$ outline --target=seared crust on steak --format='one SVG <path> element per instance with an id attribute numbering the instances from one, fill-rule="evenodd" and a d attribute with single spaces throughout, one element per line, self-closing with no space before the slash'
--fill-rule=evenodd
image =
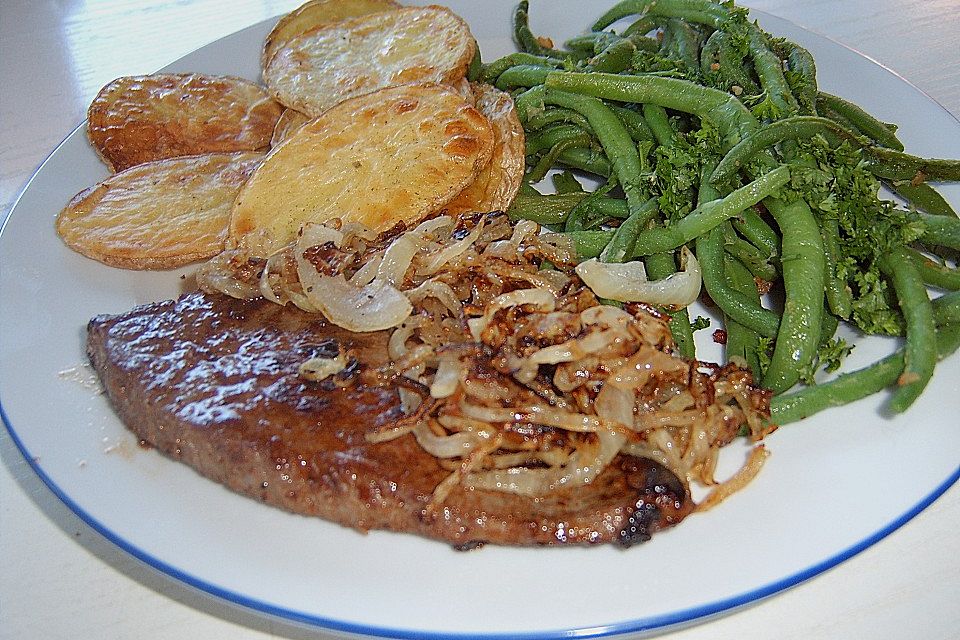
<path id="1" fill-rule="evenodd" d="M 246 301 L 198 292 L 170 301 L 142 306 L 120 315 L 95 317 L 88 325 L 88 353 L 121 420 L 143 441 L 233 490 L 289 511 L 324 518 L 359 530 L 378 529 L 411 532 L 464 547 L 487 542 L 512 545 L 615 542 L 630 544 L 646 540 L 654 531 L 677 523 L 692 510 L 692 501 L 674 474 L 650 460 L 621 455 L 585 488 L 565 489 L 538 500 L 508 493 L 454 488 L 438 511 L 427 509 L 434 488 L 450 474 L 409 435 L 373 445 L 364 436 L 372 430 L 385 428 L 403 417 L 395 385 L 372 375 L 387 359 L 387 333 L 355 334 L 324 322 L 319 316 L 258 300 Z M 298 375 L 298 366 L 310 358 L 339 352 L 347 352 L 357 363 L 338 376 L 314 383 Z"/>

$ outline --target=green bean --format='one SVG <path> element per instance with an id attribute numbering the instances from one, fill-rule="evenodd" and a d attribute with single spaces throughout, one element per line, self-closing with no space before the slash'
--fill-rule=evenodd
<path id="1" fill-rule="evenodd" d="M 666 311 L 670 317 L 668 324 L 678 351 L 686 358 L 694 358 L 696 354 L 694 338 L 687 309 L 683 308 L 676 311 Z M 673 255 L 669 253 L 661 253 L 645 257 L 644 261 L 648 277 L 653 280 L 658 280 L 666 278 L 677 271 Z"/>
<path id="2" fill-rule="evenodd" d="M 581 203 L 589 194 L 582 192 L 572 193 L 545 195 L 540 194 L 534 195 L 521 194 L 516 197 L 507 212 L 511 220 L 527 219 L 545 225 L 551 225 L 562 224 L 575 206 Z M 619 198 L 603 197 L 597 197 L 590 200 L 590 205 L 594 210 L 608 218 L 618 218 L 625 219 L 629 215 L 625 201 Z"/>
<path id="3" fill-rule="evenodd" d="M 466 77 L 469 82 L 476 82 L 481 80 L 484 67 L 481 58 L 481 53 L 479 47 L 474 40 L 475 47 L 474 52 L 467 70 Z"/>
<path id="4" fill-rule="evenodd" d="M 638 34 L 625 32 L 619 35 L 613 32 L 601 31 L 578 36 L 568 41 L 568 46 L 572 45 L 580 51 L 587 52 L 586 46 L 591 43 L 592 47 L 589 52 L 596 56 L 606 49 L 623 41 L 629 41 L 633 46 L 633 50 L 655 52 L 660 49 L 660 43 L 657 39 Z"/>
<path id="5" fill-rule="evenodd" d="M 842 115 L 838 113 L 822 102 L 815 102 L 816 114 L 821 117 L 825 117 L 836 124 L 840 127 L 857 135 L 869 139 L 864 133 L 855 126 L 852 122 Z"/>
<path id="6" fill-rule="evenodd" d="M 583 231 L 564 232 L 564 234 L 573 240 L 578 260 L 585 260 L 597 257 L 609 243 L 613 235 L 614 231 L 590 230 L 581 230 Z"/>
<path id="7" fill-rule="evenodd" d="M 725 351 L 727 360 L 748 367 L 757 381 L 761 377 L 758 353 L 759 343 L 759 335 L 751 329 L 738 322 L 725 313 L 724 322 L 726 333 Z M 752 275 L 740 261 L 729 255 L 725 255 L 723 263 L 725 283 L 730 289 L 750 298 L 758 307 L 760 304 L 759 293 Z"/>
<path id="8" fill-rule="evenodd" d="M 790 178 L 789 169 L 785 166 L 780 166 L 748 184 L 732 192 L 723 198 L 705 203 L 673 225 L 646 231 L 639 235 L 630 255 L 634 257 L 673 250 L 716 227 L 723 221 L 736 215 L 774 193 L 787 183 Z"/>
<path id="9" fill-rule="evenodd" d="M 817 356 L 819 335 L 823 327 L 826 263 L 822 239 L 817 221 L 807 203 L 802 199 L 786 202 L 769 196 L 763 202 L 780 229 L 782 238 L 780 259 L 783 285 L 785 296 L 783 313 L 770 362 L 762 384 L 776 393 L 786 391 L 798 381 L 802 371 L 807 370 Z M 764 154 L 759 159 L 767 166 L 773 162 L 772 156 Z"/>
<path id="10" fill-rule="evenodd" d="M 621 75 L 594 73 L 555 72 L 547 75 L 544 83 L 547 87 L 616 101 L 642 104 L 653 103 L 665 108 L 693 114 L 716 125 L 725 141 L 730 147 L 757 128 L 758 124 L 755 118 L 737 98 L 723 91 L 707 87 L 685 80 L 652 75 Z"/>
<path id="11" fill-rule="evenodd" d="M 622 262 L 626 259 L 638 236 L 657 213 L 658 197 L 653 197 L 648 202 L 649 212 L 637 212 L 621 225 L 611 242 L 601 255 L 601 260 L 612 262 Z M 695 344 L 687 310 L 684 308 L 676 311 L 668 311 L 670 319 L 668 324 L 678 351 L 686 357 L 695 358 Z M 666 278 L 677 271 L 674 257 L 668 253 L 660 253 L 655 255 L 647 256 L 644 261 L 648 275 L 651 279 L 657 280 Z M 676 142 L 665 111 L 654 105 L 650 111 L 644 105 L 644 114 L 641 119 L 656 136 L 656 129 L 665 127 L 671 134 L 659 142 L 668 146 Z M 653 118 L 653 122 L 648 126 L 648 115 Z"/>
<path id="12" fill-rule="evenodd" d="M 951 248 L 951 249 L 960 250 L 960 218 L 920 213 L 919 215 L 926 228 L 921 238 L 922 242 L 933 245 Z"/>
<path id="13" fill-rule="evenodd" d="M 671 124 L 666 110 L 661 106 L 651 103 L 642 104 L 642 109 L 643 117 L 658 144 L 665 146 L 673 146 L 676 142 L 676 133 Z"/>
<path id="14" fill-rule="evenodd" d="M 690 72 L 699 73 L 700 69 L 699 60 L 700 36 L 687 22 L 674 18 L 670 18 L 665 22 L 661 47 L 661 52 L 668 57 L 677 61 Z"/>
<path id="15" fill-rule="evenodd" d="M 727 360 L 749 368 L 755 380 L 759 380 L 761 374 L 758 355 L 759 337 L 757 332 L 734 319 L 724 311 L 724 324 L 726 331 L 725 349 Z M 723 254 L 721 264 L 724 284 L 731 291 L 740 296 L 757 309 L 761 309 L 759 292 L 752 274 L 740 261 L 727 254 Z M 720 194 L 706 178 L 714 171 L 716 163 L 707 161 L 704 165 L 698 192 L 698 205 L 718 198 Z M 732 225 L 728 221 L 722 224 L 720 233 L 722 237 L 733 232 Z M 711 275 L 712 281 L 717 279 Z"/>
<path id="16" fill-rule="evenodd" d="M 522 52 L 532 53 L 539 55 L 543 55 L 542 51 L 543 47 L 532 32 L 529 26 L 529 2 L 526 0 L 521 0 L 516 7 L 513 16 L 514 39 Z"/>
<path id="17" fill-rule="evenodd" d="M 510 67 L 502 72 L 498 77 L 494 85 L 500 89 L 506 91 L 519 87 L 533 87 L 543 83 L 548 73 L 555 71 L 553 67 L 542 65 L 523 64 Z"/>
<path id="18" fill-rule="evenodd" d="M 573 207 L 584 198 L 587 194 L 566 194 L 561 196 L 537 195 L 529 195 L 521 193 L 516 196 L 507 211 L 509 218 L 514 221 L 523 219 L 530 220 L 542 225 L 552 225 L 563 224 Z"/>
<path id="19" fill-rule="evenodd" d="M 530 135 L 530 132 L 538 131 L 551 125 L 560 124 L 568 124 L 575 125 L 586 131 L 592 132 L 592 129 L 585 117 L 572 109 L 554 108 L 549 108 L 537 113 L 529 114 L 526 120 L 522 122 L 525 131 Z"/>
<path id="20" fill-rule="evenodd" d="M 548 172 L 556 163 L 563 153 L 573 148 L 581 148 L 590 147 L 593 137 L 585 132 L 578 136 L 565 139 L 558 142 L 547 151 L 526 174 L 525 179 L 531 183 L 536 183 L 542 180 Z"/>
<path id="21" fill-rule="evenodd" d="M 637 48 L 630 38 L 621 38 L 610 43 L 601 51 L 587 60 L 587 67 L 588 71 L 619 73 L 629 68 L 632 64 L 633 56 Z"/>
<path id="22" fill-rule="evenodd" d="M 590 55 L 594 55 L 600 51 L 612 41 L 622 39 L 622 36 L 612 32 L 603 31 L 578 35 L 566 40 L 564 44 L 566 48 L 585 53 Z"/>
<path id="23" fill-rule="evenodd" d="M 612 175 L 604 185 L 592 192 L 587 193 L 585 197 L 571 209 L 570 213 L 564 223 L 564 231 L 575 231 L 596 229 L 610 218 L 594 207 L 593 203 L 603 200 L 610 191 L 617 186 L 616 178 Z"/>
<path id="24" fill-rule="evenodd" d="M 960 290 L 960 269 L 952 268 L 939 263 L 913 249 L 907 248 L 907 255 L 917 268 L 924 283 L 943 289 L 952 290 Z"/>
<path id="25" fill-rule="evenodd" d="M 905 411 L 923 391 L 932 375 L 936 361 L 936 337 L 932 306 L 919 273 L 906 251 L 900 247 L 881 257 L 881 268 L 890 276 L 906 325 L 906 343 L 904 347 L 904 368 L 890 402 L 890 409 L 897 413 Z"/>
<path id="26" fill-rule="evenodd" d="M 736 91 L 735 86 L 741 89 L 740 93 L 755 94 L 760 93 L 760 87 L 748 71 L 747 62 L 736 48 L 726 32 L 718 29 L 717 44 L 717 59 L 719 66 L 718 72 L 719 76 L 729 90 Z"/>
<path id="27" fill-rule="evenodd" d="M 700 175 L 701 179 L 697 187 L 697 198 L 696 203 L 698 207 L 705 205 L 706 203 L 721 199 L 722 193 L 705 178 L 711 174 L 715 168 L 717 161 L 712 157 L 705 160 L 701 168 Z"/>
<path id="28" fill-rule="evenodd" d="M 755 210 L 751 208 L 744 211 L 737 217 L 732 220 L 733 226 L 740 234 L 772 259 L 780 255 L 780 238 L 777 232 L 771 228 Z"/>
<path id="29" fill-rule="evenodd" d="M 595 138 L 587 131 L 577 125 L 569 124 L 560 124 L 548 127 L 536 133 L 529 134 L 525 141 L 525 155 L 530 156 L 535 155 L 552 148 L 559 143 L 568 140 L 578 140 L 582 142 L 579 146 L 590 147 Z"/>
<path id="30" fill-rule="evenodd" d="M 895 384 L 904 370 L 905 350 L 901 349 L 896 352 L 862 369 L 843 374 L 832 380 L 791 393 L 774 397 L 771 401 L 771 422 L 782 425 L 797 421 L 829 408 L 844 405 L 869 396 Z M 936 355 L 940 360 L 960 349 L 960 323 L 942 327 L 935 335 Z"/>
<path id="31" fill-rule="evenodd" d="M 847 319 L 851 316 L 853 303 L 852 292 L 847 282 L 838 276 L 837 267 L 841 255 L 838 225 L 837 219 L 823 219 L 820 224 L 820 229 L 826 263 L 825 295 L 829 309 L 834 314 L 841 318 Z"/>
<path id="32" fill-rule="evenodd" d="M 638 15 L 659 16 L 667 18 L 678 18 L 719 28 L 729 15 L 728 11 L 718 4 L 704 0 L 623 0 L 610 9 L 593 24 L 592 31 L 599 31 L 604 29 L 615 22 L 630 15 Z"/>
<path id="33" fill-rule="evenodd" d="M 520 0 L 513 14 L 513 24 L 514 38 L 519 48 L 523 52 L 554 58 L 565 59 L 574 58 L 575 52 L 558 51 L 544 45 L 532 32 L 529 26 L 529 0 Z"/>
<path id="34" fill-rule="evenodd" d="M 886 186 L 917 209 L 935 215 L 957 216 L 958 215 L 952 207 L 934 187 L 926 183 L 914 184 L 910 181 L 885 181 Z"/>
<path id="35" fill-rule="evenodd" d="M 879 177 L 888 180 L 914 180 L 917 176 L 921 176 L 923 181 L 960 181 L 960 160 L 927 158 L 923 158 L 902 152 L 882 147 L 871 146 L 866 149 L 866 154 L 870 159 L 872 172 Z"/>
<path id="36" fill-rule="evenodd" d="M 719 53 L 719 45 L 724 33 L 722 30 L 715 30 L 707 39 L 701 48 L 699 61 L 700 65 L 701 75 L 706 78 L 710 78 L 718 75 L 719 67 L 718 57 Z"/>
<path id="37" fill-rule="evenodd" d="M 643 142 L 654 141 L 654 135 L 644 118 L 642 114 L 632 109 L 616 104 L 609 104 L 608 106 L 620 119 L 624 126 L 628 131 L 632 139 L 636 142 Z"/>
<path id="38" fill-rule="evenodd" d="M 493 83 L 504 72 L 510 68 L 523 65 L 530 66 L 562 68 L 563 62 L 554 58 L 523 52 L 514 52 L 503 57 L 489 64 L 483 65 L 481 73 L 481 78 L 484 82 Z"/>
<path id="39" fill-rule="evenodd" d="M 816 100 L 818 112 L 823 107 L 828 111 L 837 114 L 854 127 L 854 132 L 859 131 L 882 146 L 903 152 L 903 144 L 897 139 L 895 134 L 888 125 L 878 120 L 858 106 L 848 101 L 833 95 L 819 91 Z"/>
<path id="40" fill-rule="evenodd" d="M 567 232 L 580 231 L 597 229 L 597 227 L 588 223 L 593 220 L 592 211 L 589 206 L 589 201 L 588 199 L 591 194 L 588 193 L 588 198 L 576 205 L 571 211 L 564 222 L 562 231 Z"/>
<path id="41" fill-rule="evenodd" d="M 793 115 L 798 112 L 799 106 L 784 76 L 782 62 L 768 47 L 766 37 L 758 27 L 751 25 L 748 43 L 748 49 L 762 88 L 773 103 L 780 112 L 782 117 Z"/>
<path id="42" fill-rule="evenodd" d="M 670 18 L 680 18 L 694 23 L 706 25 L 715 29 L 720 29 L 730 16 L 730 10 L 723 5 L 705 0 L 624 0 L 612 8 L 594 24 L 593 30 L 599 30 L 628 15 L 642 13 Z M 748 23 L 748 51 L 760 81 L 760 85 L 783 115 L 791 115 L 797 112 L 799 107 L 783 75 L 782 61 L 767 47 L 766 37 L 758 26 Z M 732 68 L 739 65 L 735 62 L 729 65 Z"/>
<path id="43" fill-rule="evenodd" d="M 800 90 L 796 91 L 796 97 L 804 113 L 816 115 L 816 96 L 818 92 L 816 65 L 815 60 L 808 50 L 793 42 L 786 40 L 787 54 L 787 61 L 789 70 L 800 77 Z"/>
<path id="44" fill-rule="evenodd" d="M 659 200 L 658 196 L 650 199 L 653 210 L 653 214 L 643 217 L 637 216 L 630 228 L 621 235 L 617 234 L 602 256 L 607 255 L 622 262 L 636 243 L 636 239 L 648 222 L 652 222 Z M 694 358 L 696 352 L 695 343 L 688 313 L 685 307 L 676 311 L 667 311 L 670 317 L 668 324 L 678 351 L 685 357 Z M 648 276 L 655 280 L 665 279 L 677 271 L 673 255 L 665 252 L 647 256 L 644 260 Z M 658 139 L 662 136 L 661 144 L 668 146 L 675 144 L 676 140 L 664 109 L 653 105 L 645 105 L 643 121 L 647 122 L 648 115 L 654 119 L 650 129 L 655 133 L 656 129 L 664 129 L 670 133 L 657 135 Z"/>
<path id="45" fill-rule="evenodd" d="M 625 220 L 620 225 L 615 231 L 610 243 L 604 250 L 600 257 L 601 262 L 622 263 L 627 259 L 629 251 L 633 246 L 639 233 L 658 212 L 658 203 L 657 198 L 650 198 L 644 205 L 633 213 Z"/>
<path id="46" fill-rule="evenodd" d="M 701 179 L 697 187 L 697 199 L 696 203 L 698 207 L 710 202 L 720 199 L 722 196 L 721 192 L 707 180 L 705 178 L 711 174 L 715 168 L 716 164 L 716 160 L 712 158 L 708 158 L 704 162 L 701 168 L 700 175 Z"/>
<path id="47" fill-rule="evenodd" d="M 629 27 L 623 33 L 624 36 L 628 36 L 638 51 L 643 51 L 653 53 L 659 51 L 660 43 L 657 38 L 629 33 Z"/>
<path id="48" fill-rule="evenodd" d="M 936 325 L 941 326 L 951 324 L 960 324 L 960 291 L 954 291 L 931 300 L 931 304 Z"/>
<path id="49" fill-rule="evenodd" d="M 527 136 L 525 152 L 527 156 L 532 156 L 553 148 L 561 142 L 567 139 L 574 139 L 579 144 L 563 145 L 554 155 L 553 161 L 567 166 L 605 177 L 610 175 L 611 169 L 610 164 L 592 137 L 587 138 L 587 132 L 576 125 L 556 125 Z"/>
<path id="50" fill-rule="evenodd" d="M 823 319 L 819 336 L 818 345 L 822 347 L 823 346 L 834 337 L 839 327 L 839 319 L 831 313 L 828 308 L 825 307 L 822 318 Z"/>
<path id="51" fill-rule="evenodd" d="M 769 282 L 777 280 L 779 273 L 776 266 L 770 262 L 770 255 L 763 255 L 762 251 L 737 235 L 732 224 L 723 224 L 724 247 L 728 254 L 735 258 L 745 266 L 753 276 Z"/>
<path id="52" fill-rule="evenodd" d="M 612 166 L 613 173 L 617 178 L 625 194 L 629 206 L 633 212 L 644 204 L 646 199 L 639 183 L 642 167 L 638 152 L 628 132 L 617 116 L 598 98 L 541 87 L 535 87 L 518 96 L 515 102 L 519 112 L 527 111 L 532 104 L 541 103 L 551 104 L 576 110 L 586 117 L 591 125 Z"/>
<path id="53" fill-rule="evenodd" d="M 784 310 L 778 331 L 774 351 L 762 384 L 776 393 L 786 391 L 799 380 L 800 372 L 808 367 L 816 355 L 823 314 L 825 265 L 824 252 L 818 224 L 806 204 L 801 200 L 787 204 L 769 198 L 767 204 L 779 227 L 783 238 L 781 261 L 785 294 Z"/>
<path id="54" fill-rule="evenodd" d="M 565 149 L 557 158 L 558 163 L 569 168 L 578 169 L 582 171 L 606 178 L 612 174 L 612 167 L 610 162 L 603 153 L 592 149 L 576 147 L 575 148 Z"/>
<path id="55" fill-rule="evenodd" d="M 651 16 L 643 16 L 633 22 L 622 32 L 624 36 L 644 36 L 646 35 L 658 27 L 658 19 Z M 649 38 L 647 39 L 654 40 L 653 38 Z"/>
<path id="56" fill-rule="evenodd" d="M 865 139 L 829 119 L 815 116 L 794 116 L 765 125 L 730 149 L 710 180 L 718 184 L 728 179 L 761 150 L 772 147 L 787 140 L 804 140 L 819 134 L 825 135 L 832 142 L 849 141 L 863 148 L 872 172 L 879 177 L 888 180 L 911 180 L 920 175 L 929 180 L 960 180 L 960 160 L 923 158 L 886 148 L 865 144 Z"/>
<path id="57" fill-rule="evenodd" d="M 731 178 L 763 149 L 771 148 L 787 140 L 805 140 L 819 134 L 828 136 L 834 140 L 850 140 L 862 145 L 862 141 L 854 134 L 829 119 L 815 116 L 793 116 L 764 125 L 746 137 L 729 150 L 710 177 L 712 184 L 722 184 Z"/>
<path id="58" fill-rule="evenodd" d="M 724 279 L 724 255 L 722 231 L 718 226 L 707 233 L 697 237 L 695 241 L 695 250 L 697 258 L 700 263 L 704 287 L 712 300 L 727 316 L 765 337 L 774 337 L 777 333 L 781 320 L 778 314 L 761 306 L 751 297 L 730 288 Z"/>

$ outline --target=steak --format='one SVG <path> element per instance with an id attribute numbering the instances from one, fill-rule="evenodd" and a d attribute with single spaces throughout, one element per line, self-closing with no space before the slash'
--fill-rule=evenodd
<path id="1" fill-rule="evenodd" d="M 367 433 L 387 428 L 403 418 L 396 383 L 370 375 L 387 362 L 387 332 L 355 334 L 327 323 L 317 315 L 259 300 L 246 301 L 196 291 L 175 300 L 143 305 L 123 314 L 95 317 L 88 325 L 88 355 L 118 416 L 144 443 L 234 491 L 299 514 L 324 518 L 358 530 L 383 529 L 417 534 L 467 548 L 485 543 L 515 545 L 617 542 L 626 545 L 647 540 L 653 532 L 679 522 L 694 506 L 681 481 L 656 462 L 621 454 L 588 486 L 564 489 L 537 499 L 501 492 L 454 487 L 438 510 L 429 508 L 432 492 L 450 472 L 418 445 L 412 433 L 378 444 L 368 442 Z M 313 357 L 330 357 L 349 352 L 352 366 L 337 376 L 315 382 L 298 374 L 300 364 Z"/>

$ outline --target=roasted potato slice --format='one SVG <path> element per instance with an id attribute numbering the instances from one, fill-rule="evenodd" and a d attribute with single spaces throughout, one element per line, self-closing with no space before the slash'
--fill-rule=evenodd
<path id="1" fill-rule="evenodd" d="M 285 109 L 281 115 L 275 127 L 270 144 L 274 148 L 309 121 L 309 117 L 293 109 Z"/>
<path id="2" fill-rule="evenodd" d="M 269 247 L 278 248 L 295 239 L 304 222 L 323 222 L 335 218 L 359 222 L 381 231 L 401 221 L 413 222 L 437 210 L 472 182 L 491 157 L 494 133 L 486 118 L 452 89 L 440 84 L 394 86 L 342 102 L 308 123 L 270 153 L 237 196 L 230 223 L 231 236 L 235 241 L 252 232 Z"/>
<path id="3" fill-rule="evenodd" d="M 265 156 L 260 151 L 180 157 L 144 163 L 115 174 L 76 195 L 57 217 L 56 229 L 65 243 L 77 252 L 111 266 L 132 269 L 170 269 L 213 256 L 222 250 L 226 239 L 230 212 L 237 193 Z"/>
<path id="4" fill-rule="evenodd" d="M 311 0 L 285 15 L 279 20 L 265 40 L 261 55 L 261 69 L 265 69 L 269 61 L 278 49 L 286 45 L 292 38 L 325 24 L 368 14 L 400 8 L 400 4 L 391 0 Z"/>
<path id="5" fill-rule="evenodd" d="M 458 16 L 443 6 L 405 8 L 372 14 L 327 24 L 293 38 L 273 55 L 263 72 L 264 80 L 279 102 L 314 118 L 342 100 L 390 86 L 412 83 L 429 83 L 452 84 L 464 77 L 476 49 L 476 44 L 467 24 Z"/>
<path id="6" fill-rule="evenodd" d="M 525 136 L 512 97 L 508 94 L 487 84 L 472 83 L 472 90 L 476 98 L 476 107 L 490 121 L 494 134 L 494 147 L 491 159 L 474 181 L 452 200 L 443 207 L 444 212 L 453 215 L 474 211 L 486 212 L 507 209 L 519 190 L 523 180 L 525 165 Z"/>
<path id="7" fill-rule="evenodd" d="M 112 170 L 119 171 L 146 162 L 180 156 L 266 149 L 283 108 L 261 87 L 240 78 L 199 74 L 153 74 L 155 75 L 121 77 L 107 84 L 94 99 L 88 110 L 88 135 L 94 147 Z"/>

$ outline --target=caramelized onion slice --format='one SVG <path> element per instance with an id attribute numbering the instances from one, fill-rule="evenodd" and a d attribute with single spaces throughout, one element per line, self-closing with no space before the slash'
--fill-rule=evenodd
<path id="1" fill-rule="evenodd" d="M 470 474 L 465 479 L 465 484 L 472 489 L 495 490 L 534 497 L 547 495 L 565 487 L 579 487 L 587 485 L 595 479 L 618 453 L 626 440 L 626 436 L 620 433 L 601 429 L 597 434 L 597 442 L 589 444 L 581 444 L 566 463 L 558 467 L 544 468 L 513 467 L 506 469 L 498 469 Z"/>
<path id="2" fill-rule="evenodd" d="M 474 340 L 480 341 L 480 337 L 498 310 L 512 306 L 531 305 L 536 311 L 549 312 L 554 311 L 556 304 L 556 297 L 547 290 L 534 288 L 517 290 L 497 296 L 487 305 L 484 315 L 479 318 L 472 318 L 468 320 L 468 325 Z"/>
<path id="3" fill-rule="evenodd" d="M 375 280 L 362 287 L 354 287 L 345 280 L 343 276 L 320 276 L 318 274 L 307 281 L 301 276 L 305 293 L 310 301 L 330 322 L 354 332 L 367 332 L 381 330 L 398 326 L 411 314 L 412 306 L 408 299 L 398 290 L 383 280 Z"/>
<path id="4" fill-rule="evenodd" d="M 664 279 L 653 281 L 648 280 L 642 263 L 638 261 L 623 263 L 603 263 L 594 258 L 580 263 L 575 269 L 580 278 L 600 297 L 625 302 L 640 302 L 663 305 L 687 306 L 697 299 L 701 285 L 701 273 L 700 266 L 692 252 L 684 246 L 681 251 L 681 262 L 683 270 L 673 274 Z"/>

